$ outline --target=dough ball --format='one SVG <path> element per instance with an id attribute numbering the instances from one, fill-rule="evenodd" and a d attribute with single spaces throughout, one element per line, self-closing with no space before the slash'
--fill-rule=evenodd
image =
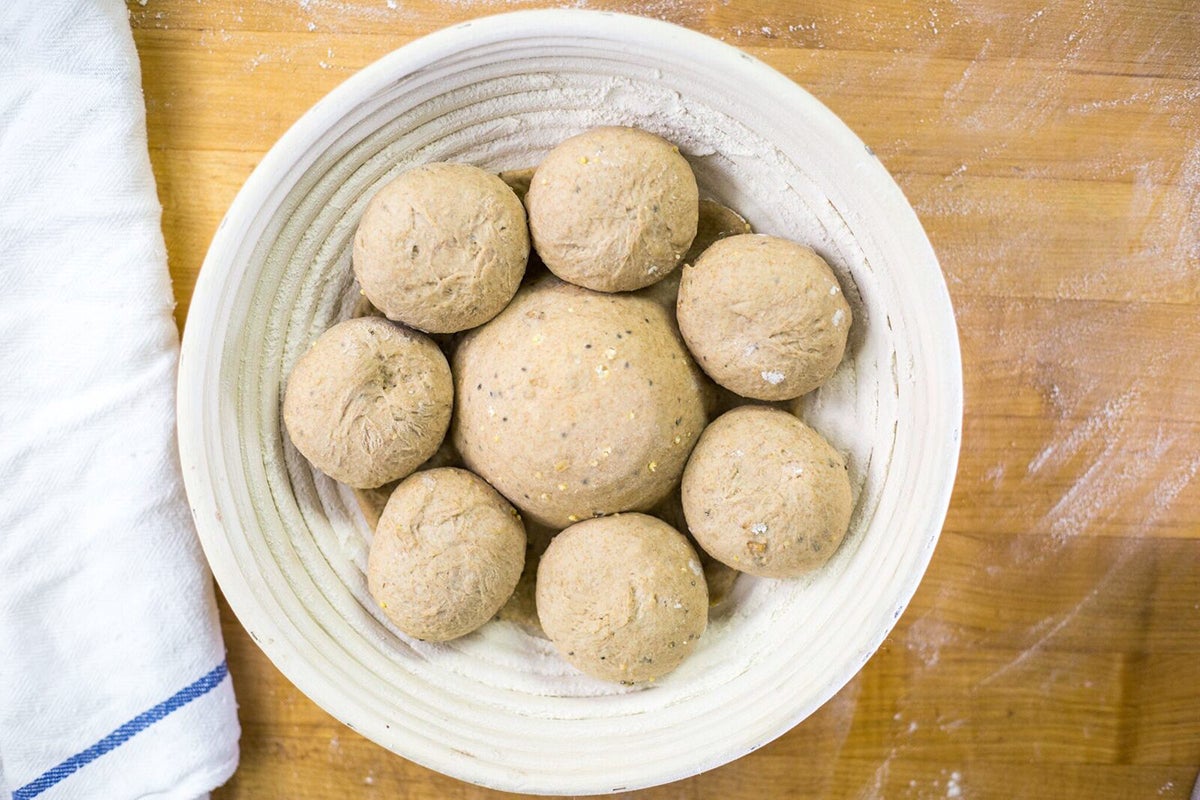
<path id="1" fill-rule="evenodd" d="M 655 679 L 675 669 L 690 654 L 707 625 L 708 596 L 698 557 L 683 535 L 659 519 L 640 514 L 623 514 L 580 522 L 563 531 L 551 542 L 538 568 L 536 596 L 538 614 L 545 632 L 565 659 L 578 669 L 600 679 L 630 683 Z"/>
<path id="2" fill-rule="evenodd" d="M 526 198 L 534 247 L 548 268 L 562 279 L 598 291 L 612 292 L 636 290 L 654 283 L 675 269 L 696 235 L 698 215 L 698 189 L 690 165 L 669 141 L 634 128 L 602 127 L 571 137 L 552 150 L 538 167 Z"/>
<path id="3" fill-rule="evenodd" d="M 293 444 L 318 470 L 354 488 L 373 488 L 406 476 L 437 451 L 449 426 L 454 392 L 448 363 L 438 347 L 426 336 L 373 316 L 344 321 L 325 331 L 295 365 L 288 379 L 283 406 L 283 420 Z"/>
<path id="4" fill-rule="evenodd" d="M 697 232 L 692 244 L 683 260 L 683 264 L 693 264 L 706 249 L 718 240 L 735 235 L 750 233 L 752 229 L 748 222 L 735 211 L 713 200 L 701 199 L 699 205 L 699 216 Z M 675 270 L 661 280 L 641 291 L 648 297 L 660 303 L 674 315 L 682 270 Z"/>
<path id="5" fill-rule="evenodd" d="M 711 199 L 700 200 L 697 233 L 691 246 L 684 257 L 684 263 L 693 264 L 714 242 L 736 235 L 750 234 L 753 230 L 747 220 L 735 211 Z"/>
<path id="6" fill-rule="evenodd" d="M 706 428 L 684 472 L 681 497 L 689 530 L 703 549 L 730 567 L 762 577 L 785 578 L 798 576 L 823 565 L 840 545 L 850 522 L 853 499 L 845 462 L 839 453 L 811 428 L 787 412 L 762 406 L 745 406 L 726 413 Z"/>
<path id="7" fill-rule="evenodd" d="M 728 597 L 740 572 L 728 566 L 714 558 L 701 548 L 690 533 L 683 510 L 680 491 L 678 487 L 652 509 L 650 513 L 685 535 L 696 551 L 703 570 L 708 593 L 710 609 L 718 606 Z"/>
<path id="8" fill-rule="evenodd" d="M 499 172 L 498 176 L 515 194 L 523 203 L 537 167 L 529 167 Z"/>
<path id="9" fill-rule="evenodd" d="M 497 619 L 514 623 L 523 629 L 526 633 L 543 639 L 547 638 L 537 616 L 535 595 L 537 570 L 543 554 L 558 531 L 554 529 L 544 527 L 527 520 L 525 525 L 527 538 L 524 567 L 516 587 L 509 599 L 497 614 Z"/>
<path id="10" fill-rule="evenodd" d="M 393 481 L 374 488 L 354 489 L 354 495 L 365 520 L 370 528 L 374 530 L 391 495 L 400 481 Z M 420 471 L 446 467 L 462 467 L 462 462 L 449 437 L 446 437 L 436 452 L 415 470 Z"/>
<path id="11" fill-rule="evenodd" d="M 350 318 L 371 317 L 387 318 L 384 314 L 370 302 L 364 293 L 360 293 L 351 309 Z"/>
<path id="12" fill-rule="evenodd" d="M 530 185 L 537 167 L 526 168 L 506 171 L 499 173 L 499 177 L 505 182 L 524 203 Z M 545 265 L 535 250 L 531 248 L 524 275 L 522 279 L 522 285 L 529 285 L 550 274 Z"/>
<path id="13" fill-rule="evenodd" d="M 706 422 L 699 375 L 664 310 L 649 300 L 631 295 L 601 294 L 548 278 L 522 290 L 499 316 L 463 339 L 454 355 L 454 373 L 458 396 L 452 438 L 466 465 L 489 481 L 533 520 L 556 529 L 601 514 L 651 508 L 677 483 L 690 450 Z"/>
<path id="14" fill-rule="evenodd" d="M 694 264 L 683 270 L 677 306 L 678 325 L 689 347 L 707 374 L 720 384 L 745 397 L 771 401 L 791 399 L 815 389 L 833 373 L 843 356 L 851 320 L 850 308 L 831 269 L 821 257 L 808 247 L 776 237 L 749 234 L 729 237 L 713 244 Z"/>
<path id="15" fill-rule="evenodd" d="M 404 633 L 427 641 L 444 641 L 464 635 L 486 623 L 510 597 L 522 571 L 526 546 L 523 524 L 511 505 L 478 476 L 462 469 L 442 468 L 420 472 L 403 481 L 392 494 L 377 527 L 368 560 L 368 589 L 387 617 Z"/>
<path id="16" fill-rule="evenodd" d="M 398 485 L 400 481 L 392 481 L 378 487 L 362 489 L 354 489 L 354 496 L 365 521 L 372 530 L 376 529 L 384 508 L 392 493 Z"/>
<path id="17" fill-rule="evenodd" d="M 530 250 L 524 208 L 515 193 L 498 177 L 466 164 L 430 163 L 408 170 L 378 191 L 366 208 L 354 238 L 353 270 L 365 294 L 388 318 L 430 333 L 449 333 L 477 326 L 493 317 L 508 303 L 519 285 Z"/>
<path id="18" fill-rule="evenodd" d="M 698 232 L 692 246 L 684 260 L 685 264 L 693 263 L 697 257 L 715 241 L 731 236 L 749 232 L 750 226 L 739 214 L 713 200 L 700 200 L 700 211 Z M 682 270 L 675 270 L 664 279 L 642 290 L 638 294 L 654 301 L 668 311 L 673 324 L 678 328 L 675 315 Z M 747 401 L 704 376 L 699 379 L 702 386 L 707 415 L 711 420 L 730 408 Z M 710 583 L 710 597 L 714 587 Z"/>

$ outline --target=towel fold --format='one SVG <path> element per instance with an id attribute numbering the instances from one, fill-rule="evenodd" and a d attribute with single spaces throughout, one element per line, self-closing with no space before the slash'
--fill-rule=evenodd
<path id="1" fill-rule="evenodd" d="M 148 155 L 139 67 L 125 7 L 120 0 L 8 0 L 0 17 L 0 789 L 14 798 L 195 798 L 226 781 L 236 767 L 239 730 L 211 583 L 183 495 L 174 435 L 174 393 L 178 340 L 158 203 Z"/>

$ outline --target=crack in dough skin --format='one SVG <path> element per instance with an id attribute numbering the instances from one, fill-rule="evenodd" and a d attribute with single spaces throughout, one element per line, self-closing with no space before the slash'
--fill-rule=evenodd
<path id="1" fill-rule="evenodd" d="M 631 291 L 651 285 L 675 270 L 697 233 L 700 194 L 689 163 L 669 141 L 634 128 L 602 127 L 569 138 L 550 152 L 537 168 L 525 199 L 535 249 L 550 271 L 564 280 L 598 291 L 613 292 Z"/>
<path id="2" fill-rule="evenodd" d="M 447 360 L 430 338 L 377 317 L 365 317 L 342 322 L 325 331 L 297 362 L 288 378 L 283 405 L 283 421 L 294 445 L 314 467 L 338 481 L 357 489 L 370 489 L 407 476 L 437 451 L 449 426 L 453 396 L 452 378 Z"/>
<path id="3" fill-rule="evenodd" d="M 472 165 L 433 162 L 408 170 L 378 191 L 367 206 L 354 238 L 353 270 L 367 298 L 389 318 L 429 333 L 450 333 L 478 326 L 495 316 L 509 302 L 520 283 L 531 248 L 522 201 L 503 180 Z"/>
<path id="4" fill-rule="evenodd" d="M 368 589 L 388 618 L 404 633 L 428 641 L 444 641 L 465 635 L 489 621 L 511 596 L 524 566 L 526 539 L 524 527 L 516 510 L 480 477 L 458 468 L 439 468 L 412 475 L 398 486 L 389 499 L 377 527 L 368 560 Z"/>
<path id="5" fill-rule="evenodd" d="M 683 268 L 677 303 L 678 325 L 691 351 L 706 373 L 717 383 L 745 397 L 770 401 L 794 399 L 816 388 L 832 374 L 843 357 L 852 313 L 836 278 L 826 262 L 810 248 L 778 237 L 747 233 L 723 239 L 710 246 L 694 265 Z"/>
<path id="6" fill-rule="evenodd" d="M 661 306 L 641 297 L 592 292 L 549 277 L 519 291 L 513 302 L 491 322 L 467 335 L 454 353 L 457 407 L 451 437 L 466 465 L 489 481 L 530 519 L 556 530 L 597 515 L 650 508 L 667 494 L 678 481 L 691 448 L 706 422 L 701 376 Z"/>
<path id="7" fill-rule="evenodd" d="M 537 612 L 546 634 L 566 660 L 580 670 L 597 678 L 625 683 L 649 681 L 671 672 L 690 654 L 708 625 L 708 594 L 698 557 L 684 535 L 655 517 L 633 513 L 588 520 L 569 527 L 554 538 L 539 564 L 536 591 Z"/>
<path id="8" fill-rule="evenodd" d="M 691 534 L 705 551 L 730 567 L 758 576 L 772 578 L 793 578 L 822 566 L 838 548 L 847 531 L 853 508 L 852 491 L 844 458 L 814 430 L 788 412 L 764 406 L 742 406 L 724 414 L 705 429 L 685 469 L 681 489 L 684 514 Z"/>

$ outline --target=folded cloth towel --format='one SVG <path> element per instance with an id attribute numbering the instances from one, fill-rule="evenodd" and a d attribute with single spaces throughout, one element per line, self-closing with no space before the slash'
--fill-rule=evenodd
<path id="1" fill-rule="evenodd" d="M 5 0 L 0 19 L 0 787 L 14 798 L 196 798 L 225 781 L 236 767 L 239 730 L 211 584 L 184 498 L 174 438 L 174 393 L 178 340 L 155 187 L 148 156 L 139 66 L 122 0 Z"/>

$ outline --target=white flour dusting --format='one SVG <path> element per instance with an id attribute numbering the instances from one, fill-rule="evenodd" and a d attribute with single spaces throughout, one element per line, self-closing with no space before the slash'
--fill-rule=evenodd
<path id="1" fill-rule="evenodd" d="M 926 670 L 934 668 L 939 664 L 942 648 L 954 642 L 954 635 L 952 627 L 935 614 L 927 612 L 909 625 L 902 636 L 905 649 L 915 655 Z"/>
<path id="2" fill-rule="evenodd" d="M 961 577 L 924 596 L 928 611 L 892 636 L 913 656 L 893 726 L 904 726 L 922 707 L 906 698 L 944 698 L 944 650 L 970 648 L 981 640 L 952 621 L 961 583 L 992 594 L 1000 604 L 1014 576 L 1038 576 L 1057 588 L 1058 609 L 1010 637 L 1026 648 L 987 672 L 956 711 L 967 717 L 938 725 L 971 724 L 970 708 L 1045 672 L 1046 652 L 1130 590 L 1121 577 L 1149 553 L 1140 538 L 1178 517 L 1178 507 L 1200 491 L 1200 455 L 1194 453 L 1196 337 L 1168 305 L 1125 303 L 1138 297 L 1196 303 L 1200 292 L 1200 69 L 1186 83 L 1145 79 L 1116 82 L 1130 91 L 1069 102 L 1087 82 L 1071 72 L 1094 68 L 1105 46 L 1124 34 L 1091 2 L 1078 20 L 1065 20 L 1057 7 L 1048 5 L 1011 20 L 997 3 L 967 3 L 959 16 L 976 16 L 976 54 L 947 85 L 935 126 L 926 131 L 965 144 L 944 167 L 944 177 L 899 176 L 915 206 L 931 230 L 955 298 L 968 365 L 968 420 L 963 453 L 970 454 L 973 437 L 1006 435 L 984 416 L 971 420 L 971 405 L 1000 390 L 1011 394 L 1012 402 L 985 404 L 1003 415 L 1015 408 L 1046 419 L 1041 427 L 1013 418 L 1008 451 L 997 449 L 993 461 L 964 462 L 976 480 L 960 488 L 984 507 L 975 519 L 988 520 L 998 533 L 973 551 L 982 559 L 972 565 L 954 564 Z M 1115 114 L 1142 113 L 1146 122 L 1115 150 L 1046 166 L 1029 162 L 1048 126 L 1116 126 Z M 1044 179 L 1091 179 L 1111 197 L 1125 191 L 1130 204 L 1084 236 L 1105 236 L 1107 259 L 1090 258 L 1097 249 L 1074 243 L 1064 221 L 1082 213 L 1047 195 Z M 1119 543 L 1100 546 L 1103 574 L 1090 583 L 1063 592 L 1064 561 L 1098 551 L 1086 536 L 1122 537 Z M 1047 63 L 1015 97 L 997 76 L 1031 69 L 1022 59 L 1053 52 L 1052 33 L 1062 37 L 1058 64 Z M 883 760 L 859 797 L 882 796 L 879 779 L 892 760 L 907 753 L 903 740 L 878 752 Z M 1181 145 L 1177 156 L 1150 160 L 1142 143 L 1167 129 Z M 900 159 L 921 145 L 911 131 L 871 145 Z M 969 796 L 964 774 L 954 771 L 944 782 L 945 797 Z M 1012 47 L 1009 35 L 987 34 L 997 24 L 1024 25 L 1025 38 Z M 1163 27 L 1157 53 L 1187 46 L 1184 37 Z M 1069 274 L 1056 282 L 1039 280 L 1039 273 L 1050 261 Z M 1154 73 L 1153 51 L 1129 71 Z M 925 788 L 912 781 L 910 796 L 938 796 Z M 1004 375 L 1004 382 L 979 380 L 984 370 Z M 969 228 L 993 235 L 960 235 Z M 983 20 L 990 8 L 1002 19 Z M 934 722 L 916 715 L 911 725 Z"/>

